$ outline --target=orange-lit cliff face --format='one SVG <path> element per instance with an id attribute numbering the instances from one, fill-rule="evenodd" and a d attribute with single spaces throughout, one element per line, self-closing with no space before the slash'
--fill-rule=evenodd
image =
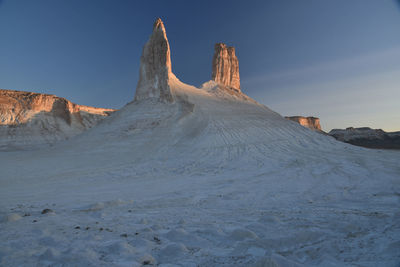
<path id="1" fill-rule="evenodd" d="M 35 145 L 46 143 L 50 144 L 60 140 L 68 138 L 80 133 L 85 130 L 92 127 L 104 118 L 110 115 L 115 110 L 109 109 L 105 109 L 79 105 L 73 103 L 64 98 L 62 98 L 52 95 L 10 90 L 0 90 L 0 150 L 4 149 L 8 151 L 10 147 L 21 149 Z"/>
<path id="2" fill-rule="evenodd" d="M 285 118 L 296 122 L 303 126 L 308 128 L 312 130 L 318 131 L 322 131 L 319 118 L 313 117 L 294 116 L 289 116 L 291 117 L 285 117 Z"/>
<path id="3" fill-rule="evenodd" d="M 239 64 L 238 60 L 236 56 L 234 47 L 229 47 L 225 44 L 221 43 L 217 43 L 215 46 L 215 50 L 212 63 L 212 80 L 223 85 L 240 91 L 240 85 Z"/>
<path id="4" fill-rule="evenodd" d="M 84 120 L 86 113 L 100 118 L 105 117 L 112 113 L 115 110 L 109 109 L 97 108 L 79 105 L 73 103 L 64 98 L 62 98 L 52 95 L 10 90 L 0 90 L 0 125 L 18 125 L 27 123 L 32 120 L 40 113 L 56 117 L 63 120 L 70 125 L 74 123 L 81 124 L 83 128 L 90 126 L 92 121 Z"/>

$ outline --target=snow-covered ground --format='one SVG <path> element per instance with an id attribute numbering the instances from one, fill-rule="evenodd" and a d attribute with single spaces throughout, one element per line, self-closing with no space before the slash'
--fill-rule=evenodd
<path id="1" fill-rule="evenodd" d="M 183 84 L 175 79 L 171 82 L 175 103 L 167 104 L 149 100 L 131 103 L 83 134 L 53 147 L 35 151 L 0 152 L 0 266 L 138 266 L 145 265 L 174 266 L 400 266 L 400 152 L 364 149 L 336 141 L 331 137 L 316 133 L 288 120 L 241 94 L 234 94 L 210 81 L 200 89 Z M 45 208 L 53 211 L 41 214 Z"/>

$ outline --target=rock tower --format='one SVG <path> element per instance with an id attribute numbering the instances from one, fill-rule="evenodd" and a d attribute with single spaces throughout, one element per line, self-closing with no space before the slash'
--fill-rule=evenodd
<path id="1" fill-rule="evenodd" d="M 171 70 L 170 48 L 164 25 L 161 19 L 159 18 L 154 22 L 153 31 L 147 43 L 145 44 L 140 61 L 140 73 L 135 96 L 135 101 L 150 98 L 155 98 L 162 102 L 173 102 L 173 99 L 169 83 L 170 79 L 174 76 Z"/>
<path id="2" fill-rule="evenodd" d="M 229 47 L 225 44 L 221 43 L 217 43 L 215 46 L 215 50 L 213 58 L 212 67 L 212 80 L 218 83 L 232 88 L 240 91 L 240 85 L 239 64 L 238 60 L 235 54 L 235 47 Z"/>

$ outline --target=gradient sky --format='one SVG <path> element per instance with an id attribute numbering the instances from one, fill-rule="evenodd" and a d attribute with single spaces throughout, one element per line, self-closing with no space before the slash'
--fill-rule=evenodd
<path id="1" fill-rule="evenodd" d="M 243 92 L 283 115 L 320 116 L 323 129 L 367 126 L 392 131 L 400 131 L 400 3 L 394 0 L 333 0 L 209 1 L 165 0 L 149 1 L 97 0 L 0 0 L 0 88 L 48 93 L 67 98 L 75 103 L 100 107 L 119 108 L 133 99 L 138 78 L 141 50 L 151 33 L 153 21 L 159 16 L 163 19 L 171 46 L 172 65 L 173 71 L 183 82 L 198 86 L 210 79 L 214 42 L 224 42 L 235 47 L 239 59 L 242 88 Z"/>

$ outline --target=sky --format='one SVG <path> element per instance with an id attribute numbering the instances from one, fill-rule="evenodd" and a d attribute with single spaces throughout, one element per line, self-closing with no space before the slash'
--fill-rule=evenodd
<path id="1" fill-rule="evenodd" d="M 221 41 L 235 47 L 240 66 L 241 86 L 243 92 L 284 116 L 299 115 L 320 117 L 323 130 L 328 131 L 333 128 L 362 127 L 380 128 L 389 131 L 400 131 L 400 3 L 396 0 L 283 0 L 221 1 L 155 0 L 151 1 L 93 0 L 0 0 L 0 88 L 54 94 L 79 104 L 108 108 L 120 108 L 133 99 L 138 78 L 141 51 L 151 33 L 154 20 L 160 16 L 164 22 L 171 48 L 172 70 L 181 81 L 197 86 L 211 79 L 211 66 L 214 44 Z"/>

